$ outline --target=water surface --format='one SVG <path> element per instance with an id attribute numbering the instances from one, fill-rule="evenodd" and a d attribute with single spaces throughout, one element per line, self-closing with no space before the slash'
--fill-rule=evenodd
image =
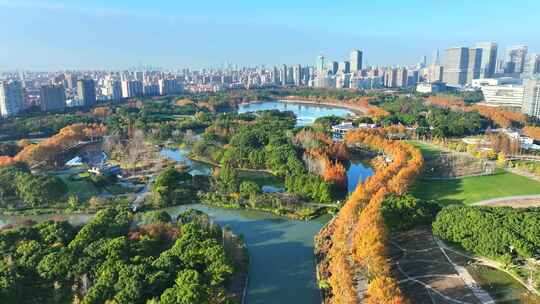
<path id="1" fill-rule="evenodd" d="M 345 117 L 354 115 L 354 113 L 347 109 L 329 106 L 308 104 L 279 101 L 267 101 L 263 102 L 259 102 L 247 104 L 242 104 L 239 106 L 238 113 L 254 112 L 268 110 L 291 111 L 297 116 L 297 126 L 304 126 L 311 125 L 317 118 L 327 116 L 334 116 Z"/>

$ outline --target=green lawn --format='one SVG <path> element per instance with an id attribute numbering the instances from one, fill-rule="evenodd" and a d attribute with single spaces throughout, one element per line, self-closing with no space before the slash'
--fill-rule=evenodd
<path id="1" fill-rule="evenodd" d="M 420 150 L 421 151 L 424 158 L 430 158 L 439 154 L 444 151 L 441 149 L 433 145 L 427 144 L 417 140 L 408 140 L 410 141 L 406 141 L 409 143 Z"/>
<path id="2" fill-rule="evenodd" d="M 443 204 L 462 203 L 469 204 L 493 198 L 522 195 L 540 194 L 540 182 L 518 175 L 507 172 L 501 172 L 496 174 L 487 176 L 470 177 L 453 180 L 418 180 L 415 185 L 411 188 L 411 193 L 417 197 L 427 200 L 436 200 Z"/>
<path id="3" fill-rule="evenodd" d="M 78 196 L 81 201 L 84 201 L 89 199 L 93 196 L 99 195 L 99 191 L 92 182 L 87 179 L 85 179 L 78 181 L 71 180 L 69 177 L 72 173 L 64 173 L 60 174 L 53 174 L 63 180 L 66 184 L 68 188 L 68 195 L 73 195 Z"/>

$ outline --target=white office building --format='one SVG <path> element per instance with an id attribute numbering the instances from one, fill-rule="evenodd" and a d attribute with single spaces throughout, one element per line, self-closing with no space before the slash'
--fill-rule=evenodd
<path id="1" fill-rule="evenodd" d="M 5 117 L 9 117 L 17 115 L 21 111 L 23 110 L 24 98 L 22 86 L 21 82 L 17 81 L 10 81 L 6 82 L 0 82 L 0 116 Z"/>
<path id="2" fill-rule="evenodd" d="M 486 86 L 482 86 L 481 88 L 487 105 L 491 106 L 511 108 L 517 108 L 521 109 L 523 105 L 524 91 L 524 87 L 520 85 L 490 85 Z"/>
<path id="3" fill-rule="evenodd" d="M 540 77 L 535 77 L 530 79 L 525 80 L 524 85 L 523 113 L 527 114 L 527 115 L 535 117 L 540 118 Z"/>

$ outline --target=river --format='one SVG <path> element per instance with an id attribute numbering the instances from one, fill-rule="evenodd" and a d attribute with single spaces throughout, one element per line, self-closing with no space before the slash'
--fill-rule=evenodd
<path id="1" fill-rule="evenodd" d="M 248 293 L 246 304 L 274 304 L 320 303 L 321 299 L 316 280 L 313 241 L 315 235 L 331 217 L 326 216 L 310 221 L 293 220 L 282 218 L 265 213 L 245 210 L 229 210 L 200 205 L 191 205 L 165 209 L 174 216 L 188 208 L 196 208 L 209 214 L 220 225 L 229 227 L 236 233 L 244 236 L 250 255 L 250 265 Z M 292 111 L 298 116 L 298 126 L 306 125 L 313 122 L 316 118 L 329 115 L 344 116 L 353 113 L 345 109 L 335 108 L 324 106 L 275 102 L 264 102 L 241 106 L 239 112 L 275 109 Z M 191 174 L 210 174 L 211 169 L 209 165 L 189 160 L 186 156 L 187 151 L 183 149 L 167 150 L 161 151 L 165 156 L 191 166 Z M 372 170 L 359 161 L 352 161 L 348 168 L 348 190 L 352 192 L 358 183 L 373 174 Z M 39 221 L 53 218 L 52 214 L 47 216 L 9 217 L 0 217 L 0 226 L 17 221 L 29 219 Z M 91 216 L 85 215 L 73 215 L 65 217 L 73 223 L 82 223 Z M 275 187 L 273 182 L 270 186 Z"/>

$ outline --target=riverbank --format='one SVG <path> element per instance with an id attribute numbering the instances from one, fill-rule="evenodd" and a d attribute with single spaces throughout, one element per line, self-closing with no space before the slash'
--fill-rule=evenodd
<path id="1" fill-rule="evenodd" d="M 280 97 L 276 99 L 281 102 L 301 104 L 305 104 L 323 106 L 335 107 L 340 108 L 346 109 L 351 111 L 358 115 L 364 115 L 368 113 L 369 109 L 363 106 L 356 104 L 351 104 L 339 102 L 325 101 L 314 99 L 302 98 L 304 99 L 297 99 L 300 97 L 292 96 L 287 96 L 283 97 Z"/>

